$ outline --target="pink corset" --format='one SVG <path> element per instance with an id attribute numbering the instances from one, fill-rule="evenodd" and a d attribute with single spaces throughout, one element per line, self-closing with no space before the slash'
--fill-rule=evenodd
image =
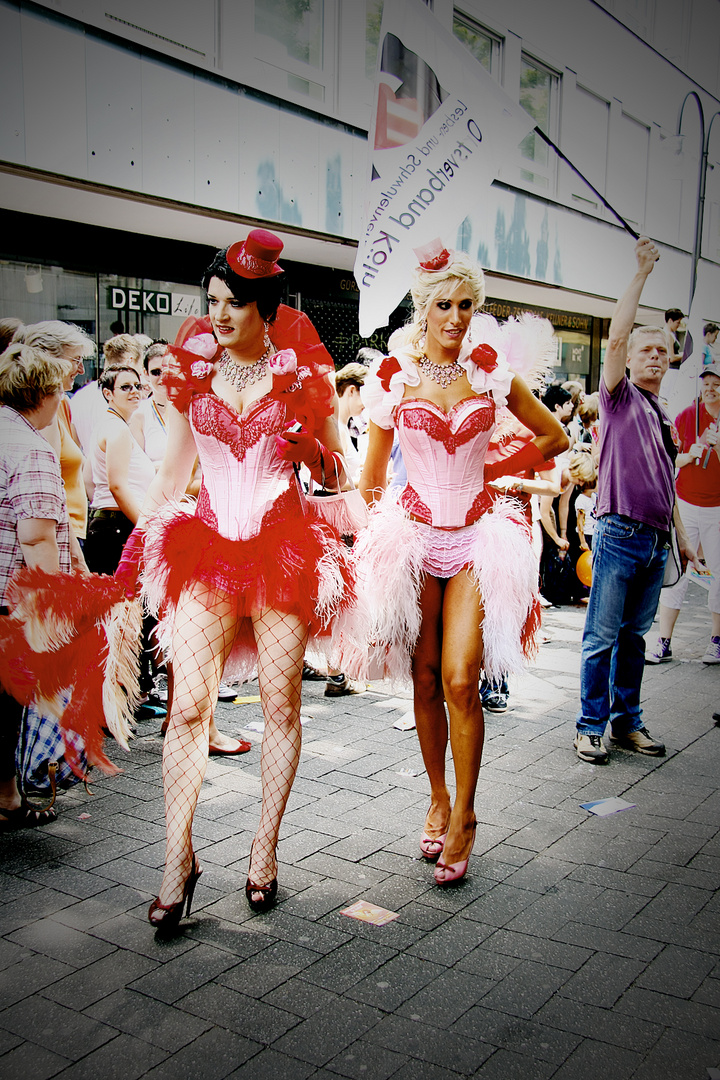
<path id="1" fill-rule="evenodd" d="M 192 398 L 190 418 L 203 474 L 202 486 L 198 501 L 198 516 L 228 539 L 247 539 L 257 534 L 263 517 L 282 494 L 295 486 L 292 464 L 277 457 L 275 435 L 286 429 L 286 411 L 284 405 L 268 397 L 262 397 L 241 414 L 213 392 L 196 394 Z M 298 512 L 303 512 L 298 501 Z"/>
<path id="2" fill-rule="evenodd" d="M 417 398 L 403 398 L 393 412 L 409 483 L 401 495 L 401 502 L 406 510 L 422 521 L 439 528 L 457 528 L 473 523 L 491 503 L 484 489 L 483 475 L 486 452 L 495 423 L 495 405 L 492 396 L 473 396 L 457 403 L 447 414 L 432 402 Z"/>

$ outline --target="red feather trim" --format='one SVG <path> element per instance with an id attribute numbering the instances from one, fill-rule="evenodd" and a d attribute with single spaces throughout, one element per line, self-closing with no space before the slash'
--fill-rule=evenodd
<path id="1" fill-rule="evenodd" d="M 232 540 L 224 537 L 198 517 L 180 513 L 149 533 L 145 549 L 146 572 L 163 593 L 166 603 L 176 604 L 189 582 L 199 582 L 238 598 L 240 615 L 245 616 L 265 607 L 296 613 L 315 635 L 327 632 L 316 612 L 319 587 L 318 564 L 330 545 L 335 551 L 345 588 L 341 611 L 349 605 L 354 591 L 354 576 L 345 544 L 329 526 L 297 513 L 296 494 L 292 489 L 277 501 L 265 517 L 260 533 L 248 540 Z M 290 501 L 295 513 L 288 513 Z"/>
<path id="2" fill-rule="evenodd" d="M 84 742 L 88 762 L 110 773 L 118 771 L 103 752 L 105 720 L 102 697 L 107 642 L 102 620 L 123 595 L 122 585 L 109 576 L 60 573 L 48 574 L 43 571 L 23 569 L 15 577 L 11 592 L 11 616 L 0 621 L 0 685 L 25 706 L 40 697 L 51 701 L 62 691 L 70 691 L 70 701 L 58 719 L 63 730 L 76 732 Z M 78 755 L 68 739 L 66 746 L 67 760 L 78 775 L 85 774 Z M 32 649 L 31 642 L 42 641 L 43 647 Z"/>

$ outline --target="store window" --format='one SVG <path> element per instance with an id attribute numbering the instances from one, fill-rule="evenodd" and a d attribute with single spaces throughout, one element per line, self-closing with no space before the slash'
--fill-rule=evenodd
<path id="1" fill-rule="evenodd" d="M 489 73 L 499 81 L 501 80 L 501 39 L 481 27 L 468 16 L 456 11 L 453 20 L 453 32 L 456 38 L 462 42 Z"/>
<path id="2" fill-rule="evenodd" d="M 332 88 L 335 72 L 335 0 L 255 0 L 255 54 L 266 75 L 276 83 L 276 92 L 282 94 L 282 86 L 292 94 L 332 105 Z"/>
<path id="3" fill-rule="evenodd" d="M 520 104 L 535 120 L 537 127 L 555 141 L 559 106 L 559 79 L 557 75 L 533 59 L 523 55 L 521 65 L 520 94 L 519 98 Z M 520 171 L 521 180 L 532 185 L 549 191 L 554 190 L 555 158 L 550 152 L 550 148 L 535 131 L 529 133 L 520 145 L 521 166 Z"/>

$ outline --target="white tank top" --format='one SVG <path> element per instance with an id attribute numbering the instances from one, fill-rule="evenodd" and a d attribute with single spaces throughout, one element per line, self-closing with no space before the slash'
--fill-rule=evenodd
<path id="1" fill-rule="evenodd" d="M 133 437 L 131 457 L 129 462 L 128 481 L 130 489 L 140 504 L 143 502 L 147 491 L 156 474 L 155 465 Z M 108 486 L 107 476 L 106 453 L 102 451 L 96 438 L 92 453 L 92 472 L 94 487 L 94 496 L 91 504 L 93 509 L 120 509 Z"/>

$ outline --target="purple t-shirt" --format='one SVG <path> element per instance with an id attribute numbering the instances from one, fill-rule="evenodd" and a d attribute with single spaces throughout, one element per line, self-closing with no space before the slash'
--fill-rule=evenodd
<path id="1" fill-rule="evenodd" d="M 627 378 L 623 378 L 611 395 L 601 376 L 599 393 L 600 409 L 600 452 L 598 468 L 598 490 L 596 518 L 612 512 L 669 532 L 674 502 L 674 465 L 663 443 L 661 423 L 650 402 Z"/>

